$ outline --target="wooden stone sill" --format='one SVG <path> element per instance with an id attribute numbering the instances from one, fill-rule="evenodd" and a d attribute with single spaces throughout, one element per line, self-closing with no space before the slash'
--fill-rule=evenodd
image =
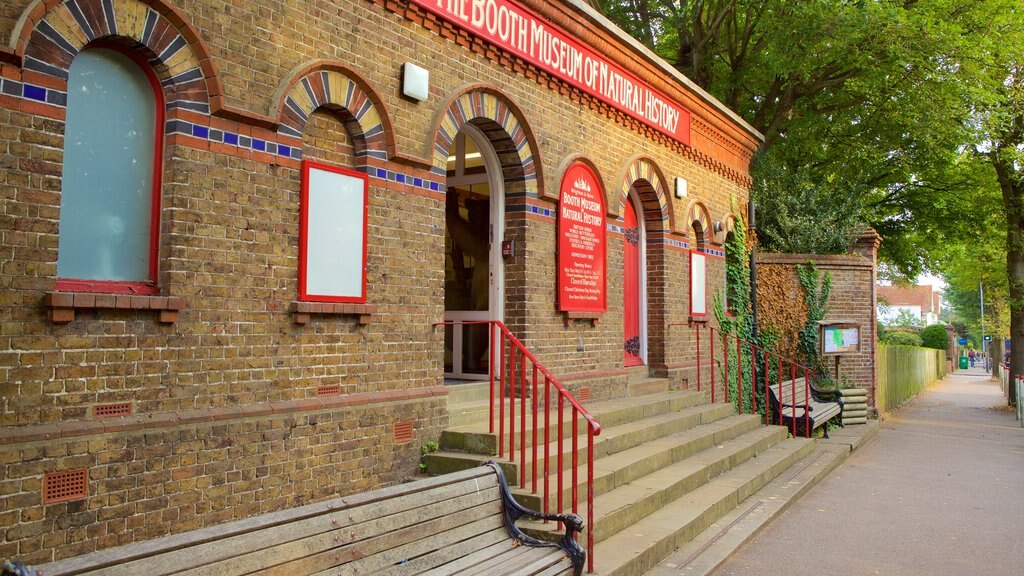
<path id="1" fill-rule="evenodd" d="M 359 324 L 364 325 L 372 323 L 372 315 L 377 313 L 377 305 L 363 304 L 318 302 L 292 301 L 291 310 L 293 314 L 293 323 L 303 325 L 309 323 L 312 315 L 335 315 L 356 316 Z"/>
<path id="2" fill-rule="evenodd" d="M 185 308 L 185 298 L 149 295 L 119 294 L 104 294 L 73 292 L 50 292 L 44 296 L 44 306 L 48 308 L 48 315 L 51 322 L 62 324 L 74 321 L 76 310 L 114 309 L 119 310 L 155 310 L 159 312 L 159 321 L 163 323 L 173 323 L 177 321 L 179 311 Z"/>
<path id="3" fill-rule="evenodd" d="M 584 321 L 590 321 L 595 327 L 604 313 L 598 312 L 571 311 L 564 311 L 565 325 L 568 326 L 577 320 Z"/>

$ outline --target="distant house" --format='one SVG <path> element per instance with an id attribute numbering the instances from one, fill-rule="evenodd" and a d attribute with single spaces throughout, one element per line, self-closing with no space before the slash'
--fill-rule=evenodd
<path id="1" fill-rule="evenodd" d="M 877 285 L 877 304 L 878 320 L 885 324 L 894 323 L 904 310 L 910 313 L 919 320 L 922 326 L 937 324 L 941 306 L 941 294 L 930 285 L 906 286 L 889 286 Z"/>

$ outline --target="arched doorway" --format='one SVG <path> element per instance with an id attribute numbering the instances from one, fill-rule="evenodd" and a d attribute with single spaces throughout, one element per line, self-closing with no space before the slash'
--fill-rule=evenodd
<path id="1" fill-rule="evenodd" d="M 623 216 L 623 256 L 624 270 L 623 284 L 624 366 L 639 366 L 646 364 L 646 296 L 645 292 L 646 260 L 646 232 L 643 219 L 637 216 L 642 213 L 636 191 L 631 189 L 624 205 Z"/>
<path id="2" fill-rule="evenodd" d="M 447 162 L 447 189 L 445 205 L 445 264 L 444 321 L 449 322 L 466 322 L 504 319 L 504 269 L 501 251 L 501 240 L 504 236 L 504 188 L 500 165 L 493 148 L 483 133 L 471 124 L 465 124 L 454 139 Z M 444 369 L 446 378 L 465 380 L 486 379 L 488 375 L 489 337 L 488 325 L 446 325 Z"/>

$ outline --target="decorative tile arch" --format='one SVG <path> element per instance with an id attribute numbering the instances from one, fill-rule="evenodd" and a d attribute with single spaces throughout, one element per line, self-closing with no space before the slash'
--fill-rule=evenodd
<path id="1" fill-rule="evenodd" d="M 166 108 L 210 113 L 210 95 L 223 93 L 206 46 L 180 13 L 160 0 L 152 0 L 146 3 L 135 0 L 36 0 L 27 7 L 12 34 L 12 43 L 16 56 L 20 57 L 24 69 L 67 81 L 69 68 L 74 57 L 91 42 L 103 38 L 123 38 L 140 45 L 153 64 L 165 91 Z M 59 105 L 63 102 L 50 102 Z"/>
<path id="2" fill-rule="evenodd" d="M 304 67 L 287 82 L 279 92 L 278 121 L 278 133 L 300 139 L 311 114 L 322 106 L 338 112 L 353 138 L 356 157 L 362 160 L 371 159 L 386 161 L 395 148 L 390 120 L 378 95 L 363 78 L 350 69 L 336 62 L 322 61 Z"/>
<path id="3" fill-rule="evenodd" d="M 711 222 L 707 208 L 701 202 L 693 201 L 687 210 L 687 230 L 694 226 L 700 234 L 701 242 L 700 246 L 694 246 L 698 249 L 702 249 L 711 244 L 713 240 L 713 232 L 711 228 Z"/>
<path id="4" fill-rule="evenodd" d="M 734 232 L 735 230 L 737 220 L 736 216 L 731 213 L 725 213 L 720 219 L 722 223 L 721 238 L 721 243 L 724 243 L 727 236 L 730 232 Z"/>
<path id="5" fill-rule="evenodd" d="M 476 85 L 465 88 L 452 98 L 451 102 L 440 115 L 429 155 L 432 173 L 443 178 L 447 173 L 448 156 L 455 137 L 465 124 L 472 123 L 482 130 L 494 147 L 503 171 L 506 183 L 518 182 L 522 185 L 519 192 L 536 199 L 541 192 L 542 177 L 540 163 L 536 154 L 536 143 L 521 111 L 503 94 L 489 87 Z"/>
<path id="6" fill-rule="evenodd" d="M 620 213 L 624 202 L 627 200 L 630 189 L 636 185 L 643 208 L 645 221 L 649 224 L 660 222 L 661 230 L 668 231 L 674 228 L 674 220 L 669 199 L 666 193 L 665 179 L 660 170 L 650 159 L 643 157 L 634 159 L 629 165 L 621 181 L 618 200 L 615 204 Z"/>

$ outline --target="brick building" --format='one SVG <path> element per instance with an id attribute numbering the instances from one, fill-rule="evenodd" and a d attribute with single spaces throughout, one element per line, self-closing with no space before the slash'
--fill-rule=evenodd
<path id="1" fill-rule="evenodd" d="M 750 158 L 762 139 L 758 133 L 580 1 L 379 0 L 228 3 L 190 0 L 15 0 L 0 7 L 0 299 L 0 556 L 43 562 L 402 481 L 415 475 L 420 446 L 447 426 L 446 384 L 486 371 L 480 332 L 470 327 L 439 327 L 438 321 L 502 320 L 560 379 L 596 398 L 612 398 L 636 370 L 670 377 L 681 387 L 692 377 L 694 357 L 684 324 L 709 308 L 724 282 L 724 239 L 748 198 Z"/>
<path id="2" fill-rule="evenodd" d="M 938 318 L 941 311 L 941 294 L 930 285 L 902 286 L 894 285 L 877 285 L 878 312 L 879 320 L 885 323 L 891 323 L 896 321 L 904 310 L 920 322 L 920 326 L 928 326 L 939 322 Z"/>

